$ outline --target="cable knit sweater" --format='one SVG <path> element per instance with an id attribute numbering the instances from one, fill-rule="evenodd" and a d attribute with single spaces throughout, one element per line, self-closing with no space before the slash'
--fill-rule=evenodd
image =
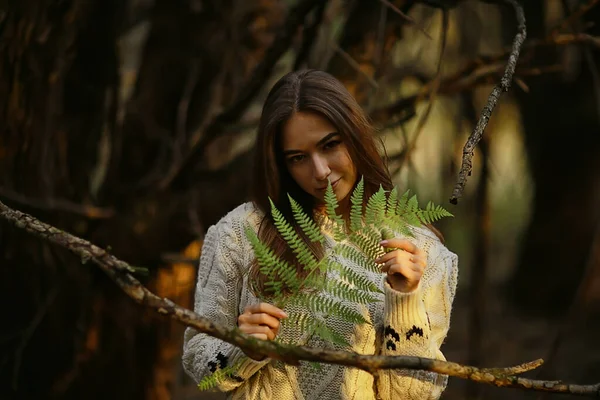
<path id="1" fill-rule="evenodd" d="M 233 399 L 320 399 L 355 399 L 360 400 L 383 399 L 438 399 L 446 386 L 448 377 L 429 372 L 406 370 L 382 370 L 375 376 L 359 369 L 324 364 L 318 369 L 304 361 L 297 367 L 269 359 L 254 362 L 235 346 L 188 328 L 184 337 L 183 365 L 186 372 L 198 382 L 205 376 L 220 368 L 242 362 L 236 374 L 222 382 L 219 387 Z M 457 256 L 446 248 L 430 230 L 415 228 L 415 237 L 410 239 L 427 254 L 427 266 L 417 290 L 407 294 L 390 289 L 383 274 L 370 273 L 361 269 L 361 273 L 380 283 L 382 291 L 379 302 L 370 305 L 346 304 L 360 311 L 370 323 L 357 325 L 341 322 L 336 331 L 343 331 L 354 352 L 363 354 L 404 355 L 445 359 L 440 348 L 449 328 L 451 308 L 457 284 Z M 247 305 L 260 302 L 248 288 L 248 271 L 254 256 L 252 248 L 244 233 L 244 227 L 247 222 L 257 230 L 263 215 L 251 202 L 236 208 L 207 231 L 201 256 L 195 298 L 195 311 L 216 323 L 233 328 L 237 325 L 237 319 Z M 340 348 L 314 337 L 307 337 L 291 329 L 280 329 L 279 336 L 307 346 L 335 349 Z M 341 259 L 347 265 L 352 266 L 352 261 Z M 333 243 L 331 238 L 325 249 Z"/>

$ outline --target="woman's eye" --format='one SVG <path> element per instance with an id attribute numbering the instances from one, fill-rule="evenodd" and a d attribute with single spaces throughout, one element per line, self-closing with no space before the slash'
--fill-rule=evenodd
<path id="1" fill-rule="evenodd" d="M 304 155 L 295 155 L 287 158 L 288 162 L 293 164 L 301 161 L 304 159 Z"/>
<path id="2" fill-rule="evenodd" d="M 334 148 L 340 144 L 342 142 L 339 140 L 333 140 L 331 141 L 326 143 L 324 146 L 325 149 L 330 149 Z"/>

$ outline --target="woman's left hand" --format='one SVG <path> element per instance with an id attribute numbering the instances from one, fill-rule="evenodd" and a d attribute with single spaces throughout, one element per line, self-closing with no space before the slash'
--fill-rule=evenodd
<path id="1" fill-rule="evenodd" d="M 382 272 L 388 273 L 387 280 L 392 289 L 400 292 L 407 293 L 414 291 L 418 286 L 427 265 L 427 258 L 426 254 L 410 241 L 405 239 L 394 238 L 394 239 L 383 240 L 380 244 L 385 248 L 393 248 L 395 249 L 375 260 L 376 263 L 382 264 Z"/>

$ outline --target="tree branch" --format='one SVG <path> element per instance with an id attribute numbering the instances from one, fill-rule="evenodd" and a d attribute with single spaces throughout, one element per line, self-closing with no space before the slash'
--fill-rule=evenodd
<path id="1" fill-rule="evenodd" d="M 279 33 L 266 53 L 263 59 L 256 67 L 246 85 L 241 89 L 236 98 L 222 113 L 216 116 L 206 129 L 203 136 L 198 142 L 194 143 L 182 163 L 164 178 L 159 185 L 160 189 L 166 189 L 172 185 L 185 186 L 187 182 L 192 182 L 189 178 L 193 173 L 193 169 L 200 159 L 206 147 L 223 132 L 226 125 L 236 121 L 242 115 L 257 93 L 263 86 L 270 75 L 276 63 L 289 47 L 298 28 L 303 22 L 306 16 L 320 1 L 316 0 L 305 0 L 299 2 L 290 12 Z"/>
<path id="2" fill-rule="evenodd" d="M 515 0 L 502 0 L 514 7 L 518 23 L 518 31 L 514 39 L 511 53 L 502 78 L 499 84 L 494 87 L 486 105 L 483 109 L 475 128 L 464 147 L 462 163 L 458 179 L 449 202 L 456 205 L 459 199 L 462 195 L 467 180 L 467 176 L 471 175 L 474 150 L 481 138 L 501 94 L 509 90 L 521 48 L 526 37 L 526 28 L 524 11 L 521 5 Z"/>
<path id="3" fill-rule="evenodd" d="M 0 218 L 5 219 L 18 228 L 23 229 L 43 239 L 60 245 L 75 254 L 98 265 L 127 295 L 140 305 L 151 308 L 160 314 L 171 318 L 184 325 L 237 346 L 245 351 L 279 360 L 292 365 L 298 365 L 300 361 L 311 361 L 355 367 L 372 373 L 382 369 L 404 369 L 423 370 L 497 386 L 561 393 L 567 393 L 591 397 L 600 397 L 600 383 L 593 385 L 577 385 L 554 381 L 533 380 L 514 376 L 538 368 L 544 361 L 538 360 L 507 368 L 478 368 L 440 360 L 407 356 L 387 356 L 363 355 L 351 352 L 328 350 L 299 346 L 284 345 L 271 341 L 262 341 L 242 333 L 239 329 L 231 329 L 215 324 L 206 318 L 179 306 L 168 299 L 159 297 L 144 287 L 141 283 L 128 273 L 135 269 L 126 263 L 115 258 L 91 243 L 62 231 L 21 212 L 12 209 L 0 202 Z"/>

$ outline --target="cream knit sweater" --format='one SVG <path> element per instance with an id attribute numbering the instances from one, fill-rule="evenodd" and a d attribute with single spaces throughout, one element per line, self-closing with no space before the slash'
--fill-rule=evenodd
<path id="1" fill-rule="evenodd" d="M 197 381 L 219 368 L 244 360 L 236 375 L 222 383 L 219 388 L 229 392 L 229 399 L 320 399 L 355 399 L 360 400 L 383 399 L 438 399 L 445 388 L 448 377 L 428 372 L 405 370 L 392 370 L 380 371 L 377 377 L 361 370 L 323 363 L 320 369 L 303 362 L 298 368 L 268 359 L 257 361 L 247 358 L 240 349 L 230 344 L 188 328 L 184 335 L 183 366 L 187 373 Z M 361 311 L 370 324 L 354 325 L 340 322 L 337 331 L 344 330 L 353 351 L 363 354 L 405 355 L 445 359 L 440 348 L 449 328 L 451 308 L 457 284 L 457 256 L 446 248 L 430 230 L 415 228 L 415 238 L 409 238 L 427 254 L 428 263 L 418 289 L 408 294 L 393 291 L 386 282 L 383 274 L 371 274 L 361 269 L 361 273 L 382 284 L 381 301 L 367 306 L 347 304 Z M 195 298 L 195 311 L 216 323 L 233 328 L 246 306 L 260 301 L 248 290 L 248 270 L 253 258 L 253 250 L 243 231 L 247 222 L 257 230 L 263 215 L 252 203 L 246 203 L 233 210 L 207 232 L 201 256 Z M 313 337 L 309 338 L 292 329 L 281 329 L 278 335 L 300 344 L 316 347 L 338 348 Z M 351 266 L 350 260 L 339 260 Z"/>

